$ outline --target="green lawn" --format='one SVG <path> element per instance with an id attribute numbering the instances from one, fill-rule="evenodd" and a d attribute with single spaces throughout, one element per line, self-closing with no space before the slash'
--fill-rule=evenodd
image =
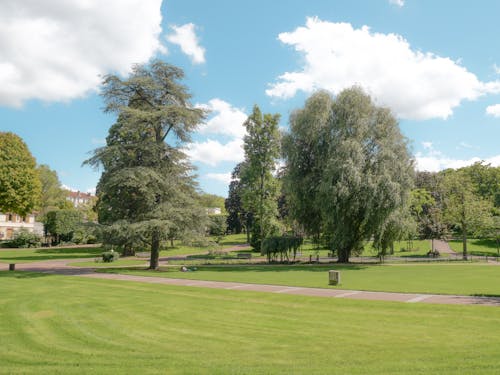
<path id="1" fill-rule="evenodd" d="M 470 255 L 489 256 L 496 256 L 498 255 L 496 242 L 494 240 L 484 239 L 468 239 L 467 243 L 468 247 L 468 252 Z M 463 252 L 463 245 L 461 240 L 450 240 L 449 243 L 450 247 L 455 251 L 460 254 Z"/>
<path id="2" fill-rule="evenodd" d="M 497 328 L 500 317 L 500 308 L 479 306 L 454 306 L 362 301 L 158 285 L 72 277 L 5 272 L 0 272 L 0 329 L 2 340 L 0 354 L 1 374 L 121 374 L 415 374 L 446 373 L 465 374 L 500 374 L 500 339 Z"/>
<path id="3" fill-rule="evenodd" d="M 221 266 L 200 266 L 196 272 L 183 273 L 176 268 L 166 268 L 163 272 L 143 270 L 114 270 L 110 272 L 179 278 L 283 285 L 377 291 L 472 295 L 500 295 L 500 265 L 452 263 L 454 264 L 411 264 L 377 265 L 287 265 Z M 334 287 L 328 285 L 328 273 L 330 269 L 341 270 L 341 285 Z"/>
<path id="4" fill-rule="evenodd" d="M 49 247 L 51 248 L 35 249 L 4 249 L 0 250 L 0 262 L 7 263 L 22 263 L 38 261 L 64 259 L 89 258 L 99 257 L 104 250 L 99 247 L 69 248 Z"/>
<path id="5" fill-rule="evenodd" d="M 206 253 L 211 250 L 215 251 L 232 247 L 239 245 L 242 245 L 246 243 L 246 234 L 235 234 L 231 235 L 225 236 L 222 240 L 219 245 L 204 247 L 186 246 L 179 243 L 181 242 L 174 242 L 175 247 L 170 247 L 161 251 L 160 253 L 160 257 L 179 256 L 187 255 L 192 254 L 197 254 Z"/>

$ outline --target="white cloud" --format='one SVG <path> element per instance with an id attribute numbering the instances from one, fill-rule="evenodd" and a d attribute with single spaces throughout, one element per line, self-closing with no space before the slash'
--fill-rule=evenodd
<path id="1" fill-rule="evenodd" d="M 179 45 L 181 49 L 185 54 L 189 56 L 193 63 L 200 64 L 205 62 L 205 49 L 199 45 L 199 41 L 197 36 L 195 32 L 195 26 L 192 22 L 181 26 L 171 26 L 173 33 L 168 35 L 167 40 L 172 43 Z"/>
<path id="2" fill-rule="evenodd" d="M 126 74 L 134 63 L 146 62 L 156 53 L 164 50 L 159 40 L 161 29 L 161 0 L 144 1 L 140 0 L 80 0 L 76 1 L 58 0 L 38 1 L 2 0 L 0 4 L 0 105 L 19 107 L 27 100 L 37 99 L 49 102 L 56 101 L 65 101 L 80 97 L 97 88 L 101 81 L 101 75 L 111 72 Z"/>
<path id="3" fill-rule="evenodd" d="M 478 162 L 484 161 L 486 164 L 490 164 L 494 167 L 500 166 L 500 155 L 493 156 L 489 158 L 484 158 L 474 157 L 467 159 L 457 159 L 451 158 L 436 150 L 432 146 L 426 150 L 426 154 L 417 153 L 415 157 L 416 163 L 416 169 L 420 171 L 438 172 L 438 171 L 450 168 L 456 169 L 468 166 Z"/>
<path id="4" fill-rule="evenodd" d="M 493 68 L 496 74 L 500 74 L 500 68 L 495 62 L 493 65 Z"/>
<path id="5" fill-rule="evenodd" d="M 228 184 L 230 183 L 232 179 L 231 177 L 231 173 L 207 173 L 205 176 L 206 178 L 222 182 Z"/>
<path id="6" fill-rule="evenodd" d="M 500 104 L 494 104 L 496 105 L 491 105 L 486 108 L 486 114 L 490 115 L 494 117 L 500 117 Z"/>
<path id="7" fill-rule="evenodd" d="M 335 23 L 322 21 L 317 18 L 308 18 L 305 26 L 299 27 L 291 32 L 280 33 L 278 39 L 283 43 L 292 47 L 304 56 L 304 64 L 300 71 L 286 72 L 278 77 L 278 81 L 270 85 L 266 92 L 269 96 L 286 99 L 294 96 L 298 91 L 311 92 L 317 89 L 326 89 L 335 94 L 352 85 L 360 85 L 377 100 L 378 104 L 389 106 L 400 118 L 413 119 L 448 118 L 463 100 L 474 100 L 483 94 L 500 92 L 500 81 L 482 82 L 472 73 L 449 58 L 437 56 L 432 53 L 414 50 L 404 38 L 396 34 L 386 34 L 371 32 L 367 25 L 355 30 L 350 23 Z"/>
<path id="8" fill-rule="evenodd" d="M 433 143 L 431 142 L 422 142 L 422 147 L 423 145 L 424 149 L 432 149 L 433 147 Z"/>
<path id="9" fill-rule="evenodd" d="M 402 7 L 403 7 L 405 3 L 404 0 L 389 0 L 389 4 L 390 3 L 397 6 Z"/>
<path id="10" fill-rule="evenodd" d="M 200 127 L 199 132 L 203 134 L 220 134 L 238 138 L 242 138 L 246 134 L 246 130 L 243 124 L 247 118 L 247 116 L 242 109 L 234 108 L 229 103 L 217 98 L 209 100 L 208 104 L 204 104 L 198 105 L 198 107 L 209 110 L 213 116 L 204 124 Z"/>
<path id="11" fill-rule="evenodd" d="M 244 159 L 243 140 L 241 139 L 236 139 L 224 144 L 216 140 L 209 139 L 202 142 L 194 142 L 188 145 L 187 149 L 185 151 L 193 162 L 200 162 L 212 166 L 216 166 L 218 163 L 227 161 L 230 162 L 240 162 Z"/>

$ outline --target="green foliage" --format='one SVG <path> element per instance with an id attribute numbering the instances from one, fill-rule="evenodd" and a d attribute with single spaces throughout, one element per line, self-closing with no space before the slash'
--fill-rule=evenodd
<path id="1" fill-rule="evenodd" d="M 204 231 L 206 214 L 199 204 L 192 168 L 181 148 L 185 142 L 189 142 L 191 133 L 205 116 L 204 111 L 189 104 L 190 96 L 185 86 L 178 82 L 183 78 L 182 70 L 158 60 L 148 65 L 136 65 L 128 79 L 124 80 L 115 75 L 106 76 L 103 83 L 102 95 L 106 104 L 105 111 L 118 114 L 117 122 L 110 128 L 105 147 L 95 150 L 93 157 L 86 162 L 94 166 L 102 166 L 103 172 L 97 187 L 97 209 L 99 222 L 109 228 L 103 230 L 105 243 L 118 244 L 129 254 L 133 254 L 139 244 L 151 246 L 150 268 L 157 268 L 161 240 L 186 237 Z"/>
<path id="2" fill-rule="evenodd" d="M 227 232 L 227 216 L 225 215 L 210 215 L 209 218 L 209 231 L 210 235 L 215 236 L 216 240 L 218 244 L 226 234 Z"/>
<path id="3" fill-rule="evenodd" d="M 293 256 L 293 260 L 295 260 L 297 252 L 300 248 L 303 243 L 303 238 L 296 236 L 275 236 L 271 237 L 268 237 L 263 240 L 261 250 L 262 254 L 267 256 L 269 262 L 277 260 L 279 254 L 281 262 L 284 260 L 289 261 Z"/>
<path id="4" fill-rule="evenodd" d="M 102 255 L 102 261 L 107 263 L 112 262 L 113 262 L 119 259 L 119 254 L 116 252 L 112 250 L 101 253 L 103 254 Z"/>
<path id="5" fill-rule="evenodd" d="M 444 216 L 449 225 L 461 233 L 463 240 L 463 257 L 467 259 L 467 235 L 470 233 L 479 233 L 481 229 L 490 225 L 492 218 L 492 203 L 478 195 L 474 194 L 474 186 L 469 176 L 462 170 L 457 171 L 449 170 L 445 172 L 442 185 L 444 200 Z"/>
<path id="6" fill-rule="evenodd" d="M 363 248 L 363 241 L 383 231 L 394 212 L 405 207 L 413 180 L 413 164 L 407 148 L 407 140 L 401 135 L 397 122 L 388 109 L 375 106 L 369 97 L 359 88 L 355 87 L 341 92 L 334 100 L 325 92 L 316 93 L 308 100 L 304 109 L 294 113 L 291 118 L 291 130 L 284 143 L 286 193 L 289 198 L 290 212 L 293 218 L 303 225 L 308 233 L 319 235 L 320 231 L 328 235 L 330 240 L 329 247 L 338 253 L 339 262 L 348 262 L 351 253 Z"/>
<path id="7" fill-rule="evenodd" d="M 67 207 L 66 193 L 62 188 L 56 171 L 50 169 L 49 165 L 39 165 L 37 168 L 38 173 L 41 183 L 41 196 L 39 208 L 40 213 L 37 220 L 44 222 L 45 220 L 45 214 L 50 211 L 57 209 L 66 209 L 72 207 Z"/>
<path id="8" fill-rule="evenodd" d="M 30 213 L 39 203 L 41 191 L 41 183 L 36 168 L 36 163 L 27 146 L 20 137 L 13 133 L 9 132 L 0 132 L 0 212 L 9 213 L 15 213 L 24 216 Z"/>
<path id="9" fill-rule="evenodd" d="M 61 241 L 71 241 L 73 234 L 79 227 L 82 223 L 83 218 L 81 213 L 77 211 L 73 210 L 65 210 L 59 210 L 51 211 L 47 212 L 45 222 L 45 229 L 47 233 L 55 237 L 58 244 Z"/>
<path id="10" fill-rule="evenodd" d="M 245 160 L 240 166 L 240 184 L 243 207 L 246 211 L 252 213 L 253 221 L 251 233 L 252 237 L 251 243 L 254 248 L 260 249 L 262 239 L 276 233 L 277 223 L 277 200 L 279 193 L 278 181 L 273 175 L 280 152 L 280 136 L 278 128 L 279 115 L 262 114 L 258 107 L 254 106 L 252 113 L 244 123 L 247 133 L 244 139 Z"/>
<path id="11" fill-rule="evenodd" d="M 283 136 L 283 154 L 286 161 L 286 165 L 283 180 L 283 186 L 288 204 L 290 216 L 300 224 L 305 233 L 319 241 L 323 222 L 322 218 L 321 205 L 319 201 L 319 188 L 326 163 L 328 145 L 325 141 L 329 118 L 333 101 L 329 93 L 320 91 L 310 97 L 306 102 L 304 108 L 295 110 L 290 116 L 290 132 Z"/>
<path id="12" fill-rule="evenodd" d="M 15 232 L 12 240 L 8 242 L 8 246 L 14 248 L 24 248 L 37 247 L 41 246 L 41 238 L 38 234 L 31 232 L 24 228 L 22 228 Z"/>
<path id="13" fill-rule="evenodd" d="M 199 196 L 199 201 L 201 206 L 205 208 L 220 208 L 221 210 L 221 214 L 226 214 L 225 203 L 225 198 L 214 194 L 202 193 Z"/>
<path id="14" fill-rule="evenodd" d="M 244 227 L 247 231 L 249 228 L 248 221 L 249 217 L 249 213 L 247 213 L 243 207 L 242 196 L 242 186 L 240 182 L 240 178 L 242 163 L 240 163 L 235 166 L 231 176 L 232 179 L 229 185 L 228 197 L 225 201 L 225 208 L 228 215 L 227 220 L 228 230 L 232 233 L 240 234 Z"/>

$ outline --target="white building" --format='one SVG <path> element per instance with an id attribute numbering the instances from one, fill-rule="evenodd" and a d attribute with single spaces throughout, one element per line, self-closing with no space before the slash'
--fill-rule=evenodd
<path id="1" fill-rule="evenodd" d="M 14 232 L 22 228 L 26 229 L 30 232 L 39 232 L 40 230 L 39 223 L 35 223 L 35 215 L 33 214 L 26 215 L 25 217 L 15 214 L 4 213 L 0 213 L 0 240 L 9 240 L 13 238 Z M 42 233 L 43 231 L 43 225 L 42 227 Z"/>
<path id="2" fill-rule="evenodd" d="M 81 205 L 87 204 L 89 202 L 94 198 L 96 197 L 91 194 L 78 191 L 68 191 L 68 194 L 66 199 L 69 200 L 73 204 L 75 208 Z"/>

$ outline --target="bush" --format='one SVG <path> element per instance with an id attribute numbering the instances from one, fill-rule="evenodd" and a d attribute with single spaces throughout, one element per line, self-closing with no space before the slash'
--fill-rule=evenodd
<path id="1" fill-rule="evenodd" d="M 9 243 L 9 247 L 16 248 L 22 248 L 37 247 L 41 246 L 41 238 L 38 234 L 30 232 L 25 229 L 21 229 L 14 233 L 14 237 Z"/>
<path id="2" fill-rule="evenodd" d="M 119 259 L 119 253 L 112 250 L 101 253 L 103 262 L 112 262 Z"/>

